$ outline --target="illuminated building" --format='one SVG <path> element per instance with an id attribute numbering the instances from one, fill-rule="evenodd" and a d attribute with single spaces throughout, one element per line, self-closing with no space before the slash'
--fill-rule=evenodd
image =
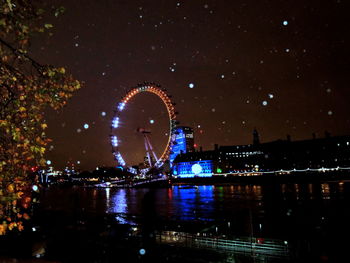
<path id="1" fill-rule="evenodd" d="M 350 167 L 350 136 L 342 136 L 330 137 L 329 135 L 324 138 L 296 141 L 292 141 L 289 135 L 286 140 L 281 140 L 265 143 L 257 142 L 258 135 L 255 129 L 253 139 L 254 143 L 246 145 L 222 146 L 215 145 L 214 150 L 206 151 L 189 152 L 178 155 L 174 161 L 174 167 L 178 167 L 176 172 L 180 171 L 179 169 L 189 163 L 201 162 L 203 160 L 212 160 L 213 174 L 232 173 L 266 172 L 283 170 L 298 171 L 304 171 L 316 169 L 341 169 L 345 167 Z"/>
<path id="2" fill-rule="evenodd" d="M 173 171 L 173 175 L 175 175 L 182 178 L 199 177 L 209 177 L 213 175 L 213 164 L 211 160 L 201 160 L 203 161 L 198 161 L 182 162 L 175 165 Z"/>
<path id="3" fill-rule="evenodd" d="M 186 148 L 186 152 L 193 152 L 194 150 L 194 132 L 192 128 L 183 126 L 178 128 L 182 129 L 185 137 Z"/>
<path id="4" fill-rule="evenodd" d="M 172 164 L 177 155 L 182 153 L 183 154 L 189 152 L 194 152 L 194 133 L 192 128 L 183 126 L 178 126 L 180 127 L 177 127 L 174 134 L 175 138 L 175 142 L 172 148 L 172 151 L 170 157 L 170 163 Z"/>

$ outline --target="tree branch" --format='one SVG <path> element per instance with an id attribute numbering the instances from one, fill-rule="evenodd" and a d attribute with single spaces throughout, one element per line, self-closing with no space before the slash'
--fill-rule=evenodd
<path id="1" fill-rule="evenodd" d="M 22 56 L 31 62 L 31 63 L 41 74 L 41 70 L 43 67 L 44 66 L 40 64 L 29 56 L 23 52 L 15 48 L 10 44 L 4 40 L 5 39 L 0 38 L 0 43 L 9 49 L 16 55 Z"/>

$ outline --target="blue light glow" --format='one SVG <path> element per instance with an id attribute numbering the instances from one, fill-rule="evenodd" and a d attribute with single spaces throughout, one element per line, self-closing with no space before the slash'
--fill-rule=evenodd
<path id="1" fill-rule="evenodd" d="M 152 124 L 154 124 L 154 120 L 152 118 L 149 122 Z"/>
<path id="2" fill-rule="evenodd" d="M 136 169 L 132 167 L 128 167 L 127 170 L 129 172 L 136 175 L 137 173 L 137 169 Z"/>
<path id="3" fill-rule="evenodd" d="M 175 139 L 175 143 L 172 147 L 172 152 L 170 155 L 170 164 L 172 165 L 173 162 L 176 156 L 182 152 L 182 153 L 186 153 L 186 140 L 184 132 L 182 128 L 177 128 L 175 131 L 175 136 L 174 141 Z"/>
<path id="4" fill-rule="evenodd" d="M 83 129 L 88 129 L 89 127 L 89 126 L 86 122 L 83 127 L 85 128 Z"/>
<path id="5" fill-rule="evenodd" d="M 190 88 L 194 88 L 194 84 L 192 83 L 191 83 L 187 86 Z"/>
<path id="6" fill-rule="evenodd" d="M 112 121 L 112 127 L 114 128 L 118 128 L 119 124 L 119 117 L 115 117 Z"/>
<path id="7" fill-rule="evenodd" d="M 213 186 L 203 185 L 196 189 L 192 188 L 182 188 L 178 186 L 174 186 L 172 192 L 173 196 L 173 200 L 176 206 L 179 210 L 180 219 L 185 221 L 192 220 L 198 220 L 212 221 L 214 216 L 216 217 L 214 208 L 215 206 L 214 195 L 215 197 L 215 189 Z M 198 202 L 205 204 L 204 209 L 200 213 L 198 210 Z"/>
<path id="8" fill-rule="evenodd" d="M 288 21 L 286 20 L 284 20 L 283 23 L 284 26 L 287 26 L 288 25 Z"/>
<path id="9" fill-rule="evenodd" d="M 155 167 L 159 167 L 163 166 L 164 162 L 162 160 L 158 160 L 155 164 Z"/>
<path id="10" fill-rule="evenodd" d="M 200 164 L 196 163 L 197 164 L 192 165 L 191 169 L 194 174 L 196 175 L 201 173 L 203 169 L 202 168 Z"/>
<path id="11" fill-rule="evenodd" d="M 128 211 L 127 198 L 125 189 L 118 189 L 118 190 L 112 193 L 112 196 L 109 203 L 107 203 L 107 211 L 111 213 L 115 213 L 119 215 L 120 215 L 117 219 L 123 223 L 129 223 L 124 221 L 125 219 L 123 218 L 124 216 Z"/>
<path id="12" fill-rule="evenodd" d="M 116 160 L 117 160 L 120 165 L 125 166 L 126 163 L 125 162 L 122 157 L 120 153 L 118 152 L 119 153 L 115 153 Z"/>
<path id="13" fill-rule="evenodd" d="M 118 141 L 117 136 L 112 136 L 111 138 L 111 142 L 114 147 L 117 147 L 118 145 Z"/>
<path id="14" fill-rule="evenodd" d="M 119 102 L 118 109 L 120 111 L 122 111 L 124 109 L 125 105 L 124 101 L 123 103 L 122 101 L 120 104 Z"/>
<path id="15" fill-rule="evenodd" d="M 211 177 L 213 174 L 213 165 L 211 160 L 202 160 L 204 161 L 199 161 L 181 162 L 174 165 L 173 174 L 183 178 L 198 177 Z"/>

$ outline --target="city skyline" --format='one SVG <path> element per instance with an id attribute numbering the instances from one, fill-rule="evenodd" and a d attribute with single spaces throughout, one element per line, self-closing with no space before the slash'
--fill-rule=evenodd
<path id="1" fill-rule="evenodd" d="M 197 2 L 167 1 L 150 3 L 141 1 L 128 3 L 109 1 L 98 3 L 94 1 L 52 1 L 47 4 L 63 5 L 66 9 L 65 14 L 57 18 L 48 16 L 47 20 L 54 25 L 51 31 L 53 35 L 42 43 L 42 39 L 33 40 L 31 54 L 41 62 L 64 67 L 78 79 L 84 82 L 84 86 L 58 114 L 48 111 L 46 116 L 49 124 L 48 135 L 54 141 L 47 154 L 53 165 L 62 168 L 68 160 L 86 170 L 101 165 L 112 166 L 114 162 L 110 149 L 109 129 L 116 105 L 129 89 L 144 81 L 160 83 L 172 95 L 181 125 L 193 127 L 197 144 L 205 149 L 213 149 L 213 144 L 230 145 L 251 143 L 253 128 L 257 129 L 263 142 L 286 138 L 287 133 L 294 140 L 309 139 L 313 133 L 322 138 L 326 130 L 333 135 L 345 135 L 350 133 L 346 99 L 350 96 L 347 86 L 349 79 L 346 68 L 349 58 L 345 3 L 341 1 L 330 1 L 322 4 L 316 1 L 289 3 L 275 0 L 250 3 L 245 1 L 229 2 L 208 1 L 204 3 Z M 142 145 L 134 131 L 139 127 L 146 126 L 152 130 L 152 137 L 156 148 L 162 148 L 162 141 L 167 129 L 167 121 L 164 107 L 158 98 L 146 95 L 139 96 L 132 103 L 126 114 L 124 142 L 130 139 L 123 152 L 133 150 L 141 157 Z"/>
<path id="2" fill-rule="evenodd" d="M 119 0 L 48 0 L 44 1 L 2 0 L 0 6 L 0 114 L 0 262 L 208 262 L 330 262 L 343 262 L 347 255 L 343 238 L 349 230 L 350 210 L 350 121 L 348 102 L 350 95 L 348 70 L 350 59 L 348 25 L 349 4 L 344 0 L 310 1 L 262 0 L 258 1 L 192 0 L 123 1 Z"/>

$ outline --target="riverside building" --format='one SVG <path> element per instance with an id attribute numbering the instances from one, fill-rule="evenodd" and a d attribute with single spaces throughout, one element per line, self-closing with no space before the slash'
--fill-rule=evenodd
<path id="1" fill-rule="evenodd" d="M 292 141 L 289 135 L 286 140 L 280 140 L 264 143 L 260 143 L 258 131 L 254 130 L 253 135 L 253 143 L 246 145 L 223 146 L 215 145 L 214 150 L 204 151 L 195 151 L 178 154 L 173 162 L 173 167 L 172 171 L 173 175 L 180 177 L 206 177 L 214 175 L 227 174 L 239 174 L 266 173 L 280 171 L 321 171 L 330 170 L 349 169 L 350 165 L 350 136 L 339 136 L 331 137 L 327 132 L 325 138 L 315 138 L 308 140 Z"/>

